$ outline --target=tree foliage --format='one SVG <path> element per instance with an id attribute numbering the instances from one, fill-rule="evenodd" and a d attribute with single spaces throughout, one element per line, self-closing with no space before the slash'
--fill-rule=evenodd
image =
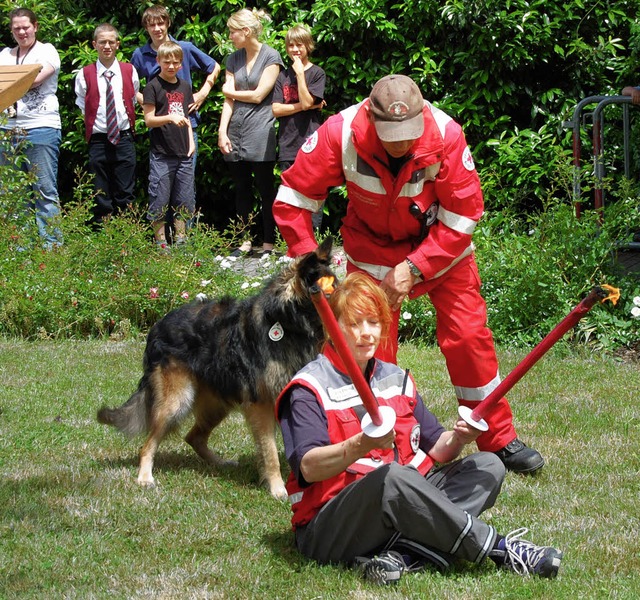
<path id="1" fill-rule="evenodd" d="M 593 3 L 576 0 L 449 0 L 437 3 L 420 0 L 332 0 L 309 1 L 275 0 L 264 6 L 273 17 L 263 39 L 284 53 L 284 31 L 297 21 L 310 25 L 317 44 L 314 60 L 327 71 L 327 116 L 367 96 L 374 81 L 390 72 L 401 72 L 414 77 L 427 97 L 462 123 L 487 187 L 487 206 L 497 208 L 512 203 L 514 191 L 523 207 L 537 206 L 560 163 L 569 161 L 570 138 L 560 125 L 581 98 L 595 94 L 617 94 L 623 85 L 637 82 L 636 73 L 640 60 L 640 27 L 637 22 L 639 7 L 637 0 L 603 0 Z M 94 26 L 105 20 L 117 25 L 122 33 L 121 58 L 129 59 L 135 47 L 148 41 L 139 19 L 149 2 L 134 3 L 117 0 L 106 5 L 96 0 L 56 0 L 43 4 L 27 0 L 23 4 L 33 7 L 41 22 L 40 39 L 54 44 L 61 54 L 60 100 L 63 123 L 63 150 L 60 180 L 63 199 L 71 198 L 74 185 L 74 169 L 87 163 L 80 115 L 74 103 L 73 82 L 75 71 L 95 58 L 90 41 Z M 197 177 L 198 202 L 212 222 L 222 222 L 232 211 L 231 183 L 217 145 L 217 130 L 222 101 L 218 85 L 204 104 Z M 245 4 L 237 0 L 171 0 L 166 4 L 173 17 L 172 33 L 178 38 L 191 41 L 222 63 L 231 50 L 225 20 Z M 139 171 L 138 186 L 141 203 L 145 204 L 147 144 L 142 117 L 138 123 Z M 7 26 L 0 31 L 2 45 L 13 45 Z M 10 0 L 1 0 L 0 9 L 5 16 L 15 4 Z"/>

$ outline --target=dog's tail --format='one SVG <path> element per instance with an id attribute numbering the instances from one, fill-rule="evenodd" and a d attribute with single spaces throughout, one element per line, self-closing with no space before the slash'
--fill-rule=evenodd
<path id="1" fill-rule="evenodd" d="M 141 380 L 137 389 L 128 400 L 128 401 L 118 408 L 109 408 L 104 406 L 97 411 L 97 419 L 99 423 L 113 426 L 126 435 L 131 437 L 148 432 L 148 395 L 152 392 L 145 376 Z"/>

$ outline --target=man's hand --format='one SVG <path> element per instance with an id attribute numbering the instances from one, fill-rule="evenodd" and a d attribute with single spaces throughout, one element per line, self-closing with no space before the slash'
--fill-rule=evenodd
<path id="1" fill-rule="evenodd" d="M 403 301 L 407 296 L 414 285 L 416 278 L 411 272 L 408 264 L 403 261 L 390 270 L 381 282 L 380 286 L 387 295 L 392 310 L 399 310 Z"/>

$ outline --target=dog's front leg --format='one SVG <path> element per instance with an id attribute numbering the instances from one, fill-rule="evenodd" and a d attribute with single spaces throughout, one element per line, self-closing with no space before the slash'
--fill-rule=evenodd
<path id="1" fill-rule="evenodd" d="M 140 462 L 137 480 L 138 484 L 145 486 L 153 486 L 155 483 L 152 473 L 154 460 L 154 456 L 160 441 L 152 430 L 140 452 Z"/>
<path id="2" fill-rule="evenodd" d="M 269 403 L 252 403 L 246 402 L 242 407 L 245 419 L 252 433 L 256 446 L 258 463 L 261 479 L 265 481 L 271 495 L 277 499 L 286 500 L 288 496 L 281 474 L 278 452 L 275 439 L 276 427 L 273 405 Z"/>

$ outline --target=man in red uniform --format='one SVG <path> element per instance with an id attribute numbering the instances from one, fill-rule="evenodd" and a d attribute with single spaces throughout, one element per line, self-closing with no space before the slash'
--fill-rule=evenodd
<path id="1" fill-rule="evenodd" d="M 483 212 L 483 198 L 479 179 L 461 127 L 443 112 L 424 100 L 417 85 L 405 75 L 389 75 L 376 82 L 369 98 L 329 118 L 303 145 L 292 167 L 284 172 L 273 210 L 277 224 L 288 245 L 289 256 L 297 256 L 317 248 L 312 226 L 312 213 L 320 209 L 331 187 L 346 184 L 348 203 L 341 230 L 349 272 L 363 271 L 377 281 L 387 294 L 394 313 L 390 336 L 392 343 L 378 352 L 379 359 L 396 362 L 398 320 L 402 300 L 428 294 L 437 314 L 436 333 L 459 403 L 473 408 L 501 383 L 491 330 L 486 326 L 486 305 L 480 293 L 480 281 L 473 253 L 472 233 Z M 490 428 L 477 439 L 479 449 L 496 453 L 510 471 L 532 474 L 545 464 L 542 456 L 517 438 L 508 401 L 503 397 L 487 420 Z"/>

